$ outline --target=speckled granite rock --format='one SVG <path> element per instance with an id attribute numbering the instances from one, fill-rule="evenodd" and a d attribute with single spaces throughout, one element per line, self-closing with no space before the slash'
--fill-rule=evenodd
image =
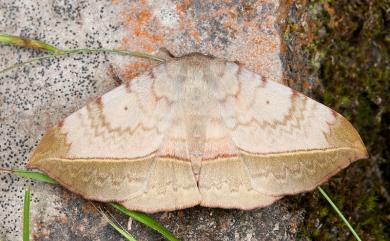
<path id="1" fill-rule="evenodd" d="M 153 0 L 123 1 L 119 0 L 105 1 L 47 0 L 43 1 L 23 0 L 2 0 L 0 4 L 0 32 L 39 39 L 63 48 L 95 47 L 116 48 L 154 52 L 164 47 L 177 56 L 196 51 L 226 59 L 239 61 L 250 69 L 278 82 L 284 82 L 281 55 L 281 48 L 278 19 L 283 19 L 287 6 L 280 5 L 278 0 L 247 1 L 189 1 Z M 62 119 L 88 102 L 118 85 L 118 76 L 126 81 L 158 63 L 128 57 L 100 54 L 75 56 L 48 60 L 5 73 L 0 76 L 0 165 L 4 167 L 16 167 L 23 168 L 31 152 L 47 128 Z M 120 236 L 112 229 L 89 203 L 61 187 L 31 181 L 0 172 L 0 240 L 21 240 L 23 186 L 32 185 L 31 240 L 120 240 Z M 197 207 L 180 211 L 152 215 L 167 227 L 182 240 L 294 240 L 303 215 L 303 210 L 289 211 L 289 197 L 269 207 L 248 212 L 233 210 L 211 209 Z M 14 63 L 43 53 L 11 46 L 0 45 L 0 65 L 1 69 Z M 161 240 L 160 236 L 135 221 L 130 222 L 122 215 L 116 214 L 117 218 L 140 240 Z"/>

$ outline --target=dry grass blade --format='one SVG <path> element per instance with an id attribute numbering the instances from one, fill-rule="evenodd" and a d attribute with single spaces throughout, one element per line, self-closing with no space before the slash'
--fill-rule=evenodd
<path id="1" fill-rule="evenodd" d="M 124 237 L 129 241 L 136 241 L 136 239 L 121 225 L 120 224 L 107 210 L 105 212 L 101 207 L 97 207 L 92 203 L 91 203 L 99 212 L 110 225 Z M 108 212 L 110 216 L 110 217 L 105 213 Z"/>
<path id="2" fill-rule="evenodd" d="M 25 38 L 17 36 L 4 34 L 0 34 L 0 42 L 19 46 L 27 48 L 42 49 L 53 53 L 58 54 L 63 52 L 63 50 L 57 48 L 44 42 L 37 40 Z"/>

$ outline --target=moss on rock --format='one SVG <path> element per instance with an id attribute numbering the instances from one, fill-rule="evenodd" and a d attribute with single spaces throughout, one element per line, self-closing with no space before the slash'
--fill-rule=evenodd
<path id="1" fill-rule="evenodd" d="M 323 187 L 331 194 L 332 198 L 354 227 L 363 240 L 389 240 L 389 221 L 390 207 L 389 203 L 390 155 L 390 0 L 352 0 L 324 1 L 300 1 L 291 7 L 295 17 L 285 33 L 285 38 L 295 39 L 290 49 L 302 48 L 302 54 L 308 63 L 309 74 L 303 73 L 312 88 L 300 88 L 325 104 L 338 111 L 351 121 L 358 130 L 368 148 L 371 155 L 370 159 L 357 162 L 350 167 L 333 178 Z M 301 238 L 311 240 L 355 240 L 346 227 L 327 203 L 316 194 L 305 196 L 311 198 L 306 217 L 301 233 Z"/>

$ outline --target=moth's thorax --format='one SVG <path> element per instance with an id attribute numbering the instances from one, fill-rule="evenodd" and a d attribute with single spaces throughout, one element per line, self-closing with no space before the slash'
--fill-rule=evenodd
<path id="1" fill-rule="evenodd" d="M 207 131 L 211 120 L 218 111 L 215 107 L 217 106 L 217 99 L 214 93 L 215 87 L 220 76 L 225 66 L 224 62 L 206 56 L 198 55 L 183 57 L 185 61 L 173 63 L 179 65 L 174 67 L 177 71 L 177 75 L 174 81 L 177 81 L 180 89 L 179 98 L 180 111 L 185 123 L 186 141 L 186 147 L 187 155 L 192 165 L 192 169 L 197 179 L 200 172 L 202 160 L 209 155 L 205 153 L 207 140 Z"/>
<path id="2" fill-rule="evenodd" d="M 209 120 L 209 114 L 211 110 L 209 107 L 209 103 L 213 101 L 210 95 L 210 90 L 208 86 L 208 81 L 205 77 L 204 68 L 200 68 L 200 66 L 187 66 L 187 72 L 185 80 L 183 84 L 181 101 L 182 105 L 182 115 L 184 118 L 187 143 L 186 142 L 188 156 L 191 161 L 193 171 L 196 178 L 198 178 L 200 172 L 202 159 L 204 155 L 206 139 L 206 131 Z"/>

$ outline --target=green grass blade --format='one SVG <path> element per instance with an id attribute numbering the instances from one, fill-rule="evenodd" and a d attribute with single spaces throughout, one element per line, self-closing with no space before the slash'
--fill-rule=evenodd
<path id="1" fill-rule="evenodd" d="M 29 235 L 30 213 L 30 198 L 31 194 L 30 191 L 30 187 L 27 187 L 24 194 L 24 199 L 23 218 L 23 241 L 29 241 Z"/>
<path id="2" fill-rule="evenodd" d="M 349 229 L 356 239 L 356 240 L 361 241 L 361 239 L 354 229 L 348 221 L 344 216 L 342 213 L 333 202 L 331 199 L 321 187 L 317 187 L 320 192 L 325 198 L 336 212 Z"/>
<path id="3" fill-rule="evenodd" d="M 62 56 L 59 54 L 57 55 L 53 54 L 51 55 L 41 56 L 39 57 L 31 58 L 28 60 L 23 62 L 17 63 L 8 67 L 4 69 L 0 70 L 0 74 L 4 73 L 8 71 L 16 68 L 21 67 L 28 64 L 38 61 L 41 61 L 47 59 L 53 58 L 57 56 Z"/>
<path id="4" fill-rule="evenodd" d="M 156 56 L 141 52 L 112 49 L 76 49 L 74 50 L 64 50 L 63 52 L 54 54 L 31 58 L 26 61 L 14 64 L 4 69 L 0 70 L 0 74 L 4 73 L 10 70 L 35 62 L 53 58 L 67 55 L 67 56 L 86 53 L 111 53 L 128 56 L 137 57 L 155 60 L 162 62 L 164 61 L 164 60 Z"/>
<path id="5" fill-rule="evenodd" d="M 33 58 L 27 60 L 23 62 L 17 63 L 4 69 L 0 71 L 0 74 L 19 67 L 35 62 L 57 57 L 62 56 L 68 56 L 77 54 L 90 53 L 110 53 L 143 58 L 159 61 L 163 62 L 165 60 L 156 56 L 142 52 L 134 51 L 130 51 L 114 49 L 109 49 L 101 48 L 97 49 L 93 48 L 85 48 L 69 50 L 62 50 L 46 43 L 38 40 L 29 39 L 11 35 L 0 34 L 0 43 L 4 43 L 16 45 L 28 48 L 43 49 L 53 53 L 52 54 Z"/>
<path id="6" fill-rule="evenodd" d="M 149 216 L 143 213 L 135 211 L 131 211 L 122 206 L 122 205 L 114 203 L 111 203 L 111 207 L 112 206 L 121 212 L 134 219 L 144 224 L 150 228 L 153 229 L 159 233 L 168 240 L 171 241 L 179 241 L 179 239 L 175 237 L 172 233 L 161 225 L 159 224 L 153 219 Z"/>
<path id="7" fill-rule="evenodd" d="M 58 182 L 45 174 L 41 172 L 31 171 L 19 169 L 15 169 L 11 170 L 14 174 L 21 177 L 25 177 L 31 179 L 48 183 L 53 184 L 58 184 Z"/>
<path id="8" fill-rule="evenodd" d="M 128 56 L 144 58 L 158 61 L 162 62 L 166 61 L 164 59 L 157 57 L 157 56 L 142 52 L 136 51 L 131 51 L 116 49 L 112 49 L 98 48 L 100 49 L 92 48 L 82 48 L 80 49 L 68 50 L 64 51 L 64 54 L 73 54 L 92 53 L 110 53 Z"/>
<path id="9" fill-rule="evenodd" d="M 54 53 L 61 53 L 64 51 L 44 42 L 37 40 L 25 38 L 17 36 L 4 34 L 0 34 L 0 42 L 19 46 L 28 48 L 41 49 Z"/>

